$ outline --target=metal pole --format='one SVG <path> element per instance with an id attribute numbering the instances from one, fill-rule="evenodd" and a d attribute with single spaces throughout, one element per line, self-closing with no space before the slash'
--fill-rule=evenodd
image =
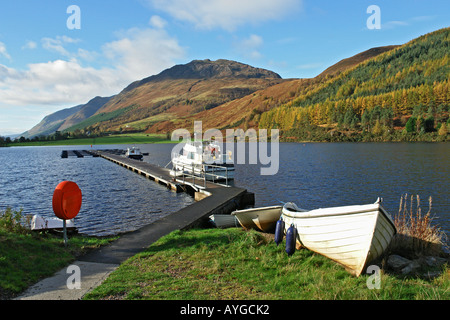
<path id="1" fill-rule="evenodd" d="M 63 223 L 63 232 L 64 244 L 66 248 L 67 246 L 67 241 L 68 243 L 67 234 L 66 225 L 66 221 L 64 218 Z"/>
<path id="2" fill-rule="evenodd" d="M 228 186 L 228 169 L 229 168 L 225 167 L 226 173 L 226 186 Z"/>

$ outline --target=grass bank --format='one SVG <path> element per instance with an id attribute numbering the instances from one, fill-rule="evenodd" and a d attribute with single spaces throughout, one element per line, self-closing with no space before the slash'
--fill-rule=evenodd
<path id="1" fill-rule="evenodd" d="M 42 232 L 33 232 L 29 230 L 20 211 L 8 209 L 0 213 L 0 299 L 8 299 L 12 298 L 26 289 L 31 285 L 42 279 L 52 275 L 75 260 L 81 255 L 93 249 L 106 244 L 115 238 L 112 237 L 106 238 L 87 237 L 79 235 L 69 237 L 68 247 L 64 246 L 62 235 L 58 235 Z"/>
<path id="2" fill-rule="evenodd" d="M 417 277 L 403 277 L 381 272 L 381 289 L 369 289 L 368 282 L 372 281 L 371 274 L 365 274 L 357 278 L 352 276 L 342 267 L 329 259 L 305 249 L 298 250 L 294 255 L 288 257 L 281 243 L 278 247 L 273 240 L 273 236 L 253 231 L 246 231 L 240 228 L 176 231 L 160 239 L 145 251 L 129 259 L 113 272 L 105 282 L 87 295 L 84 299 L 127 299 L 140 300 L 148 299 L 161 300 L 230 300 L 234 299 L 247 300 L 334 299 L 390 300 L 395 299 L 450 299 L 450 277 L 447 269 L 436 279 L 428 280 Z"/>
<path id="3" fill-rule="evenodd" d="M 63 140 L 39 141 L 15 142 L 9 144 L 8 146 L 48 146 L 71 145 L 99 145 L 122 144 L 137 144 L 160 143 L 170 143 L 172 140 L 168 140 L 166 134 L 153 134 L 135 133 L 130 134 L 118 134 L 100 137 L 92 138 L 71 138 Z"/>

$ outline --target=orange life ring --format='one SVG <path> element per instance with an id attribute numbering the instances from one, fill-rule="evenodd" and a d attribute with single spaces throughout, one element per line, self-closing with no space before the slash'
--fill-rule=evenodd
<path id="1" fill-rule="evenodd" d="M 82 201 L 82 194 L 80 189 L 76 183 L 69 181 L 63 181 L 56 187 L 53 196 L 52 202 L 53 210 L 56 216 L 61 219 L 65 220 L 69 220 L 75 218 L 79 212 L 81 207 Z"/>

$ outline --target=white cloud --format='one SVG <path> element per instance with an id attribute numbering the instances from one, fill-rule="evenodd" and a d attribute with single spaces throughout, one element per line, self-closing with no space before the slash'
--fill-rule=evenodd
<path id="1" fill-rule="evenodd" d="M 176 19 L 194 24 L 198 29 L 206 29 L 221 28 L 229 31 L 233 31 L 240 26 L 248 23 L 252 24 L 279 19 L 292 12 L 298 10 L 301 6 L 302 0 L 279 0 L 275 1 L 271 0 L 211 0 L 207 1 L 201 0 L 146 0 L 157 9 L 161 10 L 169 14 Z"/>
<path id="2" fill-rule="evenodd" d="M 4 43 L 0 42 L 0 57 L 2 56 L 9 60 L 11 60 L 11 58 L 6 49 L 6 45 L 5 47 Z"/>
<path id="3" fill-rule="evenodd" d="M 102 92 L 106 93 L 116 89 L 119 82 L 113 70 L 109 69 L 102 69 L 84 68 L 75 61 L 58 60 L 45 63 L 30 64 L 27 70 L 21 71 L 5 67 L 0 65 L 0 73 L 7 76 L 0 79 L 0 100 L 2 104 L 18 106 L 49 105 L 53 105 L 66 104 L 72 102 L 86 102 L 91 98 Z"/>
<path id="4" fill-rule="evenodd" d="M 32 50 L 37 48 L 37 43 L 33 41 L 27 41 L 27 43 L 21 48 L 24 49 L 28 49 Z"/>
<path id="5" fill-rule="evenodd" d="M 152 75 L 172 66 L 177 59 L 181 59 L 184 55 L 184 49 L 180 47 L 176 39 L 170 37 L 164 29 L 141 29 L 133 28 L 121 34 L 121 39 L 108 43 L 103 46 L 104 55 L 111 60 L 116 61 L 118 70 L 122 76 L 132 81 Z"/>
<path id="6" fill-rule="evenodd" d="M 155 15 L 151 17 L 149 23 L 150 25 L 158 29 L 162 29 L 167 25 L 167 21 L 160 17 L 160 16 Z"/>
<path id="7" fill-rule="evenodd" d="M 64 56 L 70 56 L 70 54 L 68 50 L 66 50 L 64 46 L 67 44 L 72 44 L 80 42 L 80 40 L 79 39 L 75 39 L 65 36 L 58 36 L 55 38 L 48 38 L 46 37 L 41 39 L 42 45 L 44 49 L 56 52 Z"/>
<path id="8" fill-rule="evenodd" d="M 98 95 L 107 96 L 119 93 L 123 88 L 132 82 L 157 73 L 174 65 L 176 60 L 184 57 L 184 51 L 175 39 L 171 37 L 162 29 L 132 29 L 118 34 L 118 40 L 104 44 L 101 53 L 87 51 L 81 48 L 74 48 L 73 52 L 63 47 L 68 44 L 77 44 L 79 40 L 67 37 L 45 38 L 41 41 L 44 47 L 60 54 L 61 58 L 53 61 L 30 64 L 23 70 L 14 69 L 0 64 L 0 107 L 12 108 L 10 106 L 46 106 L 50 105 L 69 106 L 84 103 Z M 78 58 L 82 58 L 84 63 L 102 59 L 103 68 L 86 66 Z M 36 119 L 37 124 L 41 119 Z"/>
<path id="9" fill-rule="evenodd" d="M 388 21 L 390 22 L 382 23 L 381 28 L 386 30 L 388 29 L 392 29 L 398 27 L 404 26 L 408 26 L 409 24 L 408 22 L 404 21 Z"/>
<path id="10" fill-rule="evenodd" d="M 241 54 L 249 58 L 257 59 L 261 57 L 262 55 L 259 50 L 262 46 L 264 41 L 262 37 L 258 35 L 252 34 L 247 38 L 240 41 L 235 45 L 236 50 Z"/>

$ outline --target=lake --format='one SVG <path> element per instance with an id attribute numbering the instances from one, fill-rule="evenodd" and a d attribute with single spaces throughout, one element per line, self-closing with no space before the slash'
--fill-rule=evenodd
<path id="1" fill-rule="evenodd" d="M 398 211 L 400 197 L 406 193 L 420 196 L 423 215 L 428 211 L 428 197 L 432 197 L 432 212 L 437 222 L 448 235 L 450 230 L 449 189 L 450 147 L 446 143 L 280 143 L 279 170 L 276 175 L 260 176 L 261 165 L 237 164 L 234 184 L 255 193 L 256 206 L 274 205 L 290 201 L 305 209 L 313 209 L 332 206 L 374 203 L 378 197 L 383 197 L 383 206 L 394 216 Z M 92 235 L 107 235 L 133 230 L 193 203 L 193 198 L 183 193 L 177 194 L 154 182 L 101 158 L 76 158 L 60 159 L 61 150 L 90 149 L 90 146 L 62 146 L 58 147 L 32 147 L 0 148 L 0 210 L 9 206 L 17 209 L 22 207 L 25 214 L 37 214 L 53 216 L 51 201 L 54 189 L 59 182 L 66 180 L 76 181 L 83 193 L 83 206 L 75 221 L 81 233 Z M 143 160 L 163 167 L 169 162 L 173 144 L 146 144 L 137 146 L 144 152 L 150 152 Z M 93 146 L 94 149 L 125 149 L 124 145 Z"/>

